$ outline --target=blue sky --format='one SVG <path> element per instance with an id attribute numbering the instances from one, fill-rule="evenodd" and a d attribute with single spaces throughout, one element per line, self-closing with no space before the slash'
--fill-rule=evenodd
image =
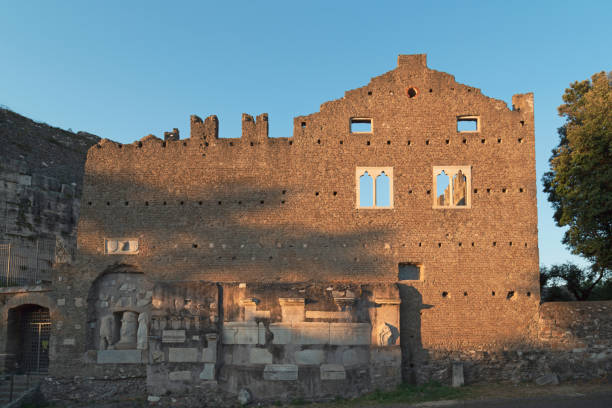
<path id="1" fill-rule="evenodd" d="M 572 81 L 586 79 L 599 70 L 612 70 L 612 1 L 604 1 L 382 1 L 226 2 L 109 1 L 101 2 L 65 1 L 0 1 L 0 103 L 21 114 L 59 127 L 88 131 L 126 144 L 151 133 L 158 135 L 177 126 L 183 138 L 188 136 L 190 114 L 219 115 L 221 137 L 240 137 L 240 114 L 269 112 L 271 137 L 291 136 L 293 117 L 318 111 L 320 103 L 343 96 L 344 91 L 366 85 L 370 78 L 395 68 L 397 54 L 428 53 L 428 67 L 453 74 L 459 82 L 480 88 L 484 94 L 510 103 L 513 93 L 535 92 L 537 174 L 539 179 L 547 169 L 550 152 L 557 142 L 556 128 L 563 124 L 556 111 L 564 90 Z M 538 195 L 540 260 L 543 265 L 579 259 L 570 255 L 560 242 L 563 231 L 553 225 L 552 212 L 542 192 Z"/>

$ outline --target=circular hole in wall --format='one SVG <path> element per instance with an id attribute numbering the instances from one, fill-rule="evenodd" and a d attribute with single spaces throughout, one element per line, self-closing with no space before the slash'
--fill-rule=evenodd
<path id="1" fill-rule="evenodd" d="M 406 89 L 406 93 L 409 98 L 413 98 L 417 96 L 418 92 L 418 89 L 415 87 L 409 87 L 407 88 Z"/>

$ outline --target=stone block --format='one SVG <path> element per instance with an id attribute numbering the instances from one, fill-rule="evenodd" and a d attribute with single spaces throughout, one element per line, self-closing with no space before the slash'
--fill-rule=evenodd
<path id="1" fill-rule="evenodd" d="M 186 335 L 185 330 L 163 330 L 162 333 L 162 343 L 184 343 L 186 339 Z"/>
<path id="2" fill-rule="evenodd" d="M 18 176 L 18 181 L 17 179 L 18 184 L 27 186 L 31 186 L 32 184 L 32 177 L 29 175 L 25 175 L 21 174 L 19 175 Z"/>
<path id="3" fill-rule="evenodd" d="M 297 380 L 298 376 L 298 366 L 291 364 L 270 364 L 265 366 L 263 375 L 265 380 L 274 381 L 293 381 Z"/>
<path id="4" fill-rule="evenodd" d="M 330 340 L 330 344 L 335 345 L 369 345 L 371 338 L 371 326 L 367 323 L 331 323 L 329 331 Z"/>
<path id="5" fill-rule="evenodd" d="M 292 340 L 292 326 L 289 324 L 278 323 L 276 324 L 270 324 L 268 329 L 272 332 L 273 336 L 272 344 L 278 344 L 282 345 L 287 344 L 291 344 Z"/>
<path id="6" fill-rule="evenodd" d="M 297 322 L 304 322 L 304 308 L 305 302 L 304 298 L 279 298 L 279 302 L 281 307 L 282 320 L 284 323 Z"/>
<path id="7" fill-rule="evenodd" d="M 77 343 L 76 342 L 74 338 L 65 338 L 62 344 L 64 345 L 68 345 L 73 346 Z"/>
<path id="8" fill-rule="evenodd" d="M 309 349 L 307 350 L 297 351 L 294 355 L 296 364 L 301 365 L 318 365 L 324 362 L 325 358 L 325 354 L 324 350 Z"/>
<path id="9" fill-rule="evenodd" d="M 320 370 L 321 380 L 346 380 L 346 372 L 344 366 L 339 364 L 321 364 Z"/>
<path id="10" fill-rule="evenodd" d="M 206 337 L 208 342 L 208 346 L 202 350 L 202 362 L 208 363 L 212 363 L 216 362 L 217 358 L 217 334 L 207 334 Z"/>
<path id="11" fill-rule="evenodd" d="M 369 362 L 369 351 L 365 348 L 361 347 L 359 348 L 350 348 L 343 351 L 342 356 L 342 364 L 345 366 L 352 366 L 366 364 Z M 397 357 L 401 359 L 401 355 Z"/>
<path id="12" fill-rule="evenodd" d="M 249 360 L 250 364 L 272 364 L 273 360 L 273 356 L 267 349 L 263 348 L 254 348 L 249 349 Z"/>
<path id="13" fill-rule="evenodd" d="M 75 307 L 83 307 L 84 305 L 84 303 L 83 298 L 79 297 L 78 297 L 74 299 Z"/>
<path id="14" fill-rule="evenodd" d="M 549 373 L 551 374 L 546 374 L 537 378 L 535 381 L 537 385 L 558 385 L 559 383 L 559 379 L 556 373 Z"/>
<path id="15" fill-rule="evenodd" d="M 464 378 L 463 363 L 459 362 L 454 362 L 452 365 L 452 386 L 455 387 L 460 387 L 464 385 Z"/>
<path id="16" fill-rule="evenodd" d="M 266 335 L 267 331 L 265 326 L 261 321 L 258 325 L 258 344 L 261 345 L 265 345 L 266 343 Z"/>
<path id="17" fill-rule="evenodd" d="M 197 348 L 169 348 L 168 361 L 171 362 L 198 362 L 198 352 Z"/>
<path id="18" fill-rule="evenodd" d="M 258 326 L 256 322 L 226 322 L 223 327 L 223 344 L 257 344 L 259 339 Z"/>
<path id="19" fill-rule="evenodd" d="M 161 351 L 153 351 L 151 354 L 152 362 L 155 363 L 159 363 L 164 361 L 164 353 Z"/>
<path id="20" fill-rule="evenodd" d="M 215 378 L 215 364 L 213 363 L 205 363 L 204 366 L 203 370 L 200 372 L 199 377 L 202 380 L 214 380 Z"/>
<path id="21" fill-rule="evenodd" d="M 330 323 L 314 322 L 305 322 L 303 323 L 296 323 L 292 324 L 292 334 L 293 338 L 292 343 L 297 344 L 309 345 L 314 344 L 329 344 L 330 336 L 329 338 L 330 330 Z"/>
<path id="22" fill-rule="evenodd" d="M 143 357 L 143 350 L 99 350 L 97 353 L 97 364 L 140 364 L 147 361 Z"/>
<path id="23" fill-rule="evenodd" d="M 168 379 L 171 381 L 191 381 L 192 379 L 192 375 L 191 371 L 173 371 L 168 374 Z"/>
<path id="24" fill-rule="evenodd" d="M 65 306 L 65 298 L 61 298 L 57 299 L 57 305 L 60 306 Z"/>
<path id="25" fill-rule="evenodd" d="M 344 311 L 340 312 L 326 311 L 306 311 L 305 314 L 306 318 L 311 319 L 322 319 L 345 320 L 350 320 L 351 316 L 350 312 Z"/>

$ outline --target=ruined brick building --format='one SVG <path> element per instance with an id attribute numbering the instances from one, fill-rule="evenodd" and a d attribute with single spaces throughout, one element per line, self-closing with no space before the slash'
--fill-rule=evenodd
<path id="1" fill-rule="evenodd" d="M 191 137 L 181 140 L 177 131 L 165 133 L 164 141 L 151 135 L 127 146 L 104 139 L 88 151 L 78 227 L 78 252 L 73 264 L 58 266 L 51 293 L 31 295 L 30 301 L 48 308 L 51 314 L 50 375 L 145 378 L 150 395 L 215 388 L 234 393 L 246 388 L 255 398 L 318 397 L 355 394 L 407 381 L 449 380 L 452 360 L 471 361 L 465 373 L 467 380 L 532 375 L 519 371 L 491 374 L 487 353 L 541 347 L 533 94 L 513 95 L 511 109 L 502 101 L 484 96 L 478 89 L 455 82 L 454 76 L 427 68 L 425 55 L 400 55 L 396 69 L 372 79 L 366 86 L 346 92 L 344 98 L 324 103 L 318 113 L 295 117 L 292 138 L 268 138 L 268 115 L 243 115 L 241 138 L 220 138 L 217 117 L 191 117 Z"/>

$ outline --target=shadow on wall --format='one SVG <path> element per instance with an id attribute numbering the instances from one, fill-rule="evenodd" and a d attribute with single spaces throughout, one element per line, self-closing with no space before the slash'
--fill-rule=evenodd
<path id="1" fill-rule="evenodd" d="M 427 359 L 427 351 L 423 349 L 421 334 L 421 314 L 423 309 L 428 309 L 434 307 L 431 305 L 423 304 L 422 297 L 418 290 L 411 286 L 402 283 L 398 283 L 399 293 L 401 301 L 400 310 L 400 332 L 402 359 L 402 379 L 404 383 L 415 384 L 420 381 L 418 374 L 421 366 Z"/>
<path id="2" fill-rule="evenodd" d="M 116 175 L 93 180 L 91 174 L 82 205 L 82 214 L 79 227 L 79 242 L 103 242 L 104 238 L 138 238 L 138 256 L 132 258 L 101 254 L 98 248 L 81 244 L 81 255 L 96 258 L 106 266 L 121 260 L 136 264 L 147 273 L 173 279 L 237 280 L 241 279 L 287 281 L 331 280 L 359 276 L 375 280 L 395 269 L 392 255 L 385 257 L 382 250 L 383 242 L 393 232 L 388 224 L 356 222 L 354 227 L 340 227 L 337 221 L 338 204 L 315 202 L 297 205 L 292 201 L 304 200 L 303 186 L 252 188 L 258 183 L 248 177 L 238 180 L 215 180 L 215 185 L 223 188 L 212 187 L 203 180 L 197 191 L 190 191 L 189 195 L 169 191 L 165 188 L 135 182 Z M 379 245 L 381 254 L 374 252 Z M 97 190 L 92 192 L 94 181 Z"/>

